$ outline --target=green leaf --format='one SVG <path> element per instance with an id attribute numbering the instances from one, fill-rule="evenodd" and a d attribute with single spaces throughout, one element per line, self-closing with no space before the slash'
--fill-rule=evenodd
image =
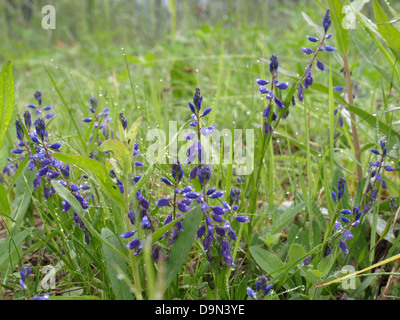
<path id="1" fill-rule="evenodd" d="M 281 233 L 277 233 L 273 234 L 269 232 L 266 232 L 265 235 L 259 238 L 261 240 L 270 248 L 271 248 L 276 245 L 279 241 L 280 239 Z"/>
<path id="2" fill-rule="evenodd" d="M 400 57 L 400 32 L 391 24 L 387 24 L 390 20 L 383 9 L 378 2 L 375 0 L 373 2 L 375 17 L 379 32 L 386 41 L 388 46 L 396 57 Z"/>
<path id="3" fill-rule="evenodd" d="M 20 252 L 22 249 L 22 244 L 26 237 L 28 236 L 29 232 L 28 230 L 25 230 L 12 235 L 9 235 L 5 242 L 0 242 L 0 275 L 4 275 L 5 271 L 12 272 L 16 265 L 20 259 Z M 17 258 L 15 255 L 18 253 Z"/>
<path id="4" fill-rule="evenodd" d="M 332 254 L 324 258 L 320 261 L 317 268 L 324 276 L 328 274 L 330 271 L 335 261 L 334 260 L 334 255 Z"/>
<path id="5" fill-rule="evenodd" d="M 191 211 L 189 215 L 185 218 L 182 224 L 183 226 L 184 232 L 179 234 L 171 250 L 170 254 L 166 268 L 165 283 L 165 288 L 167 288 L 171 282 L 175 277 L 183 263 L 186 259 L 193 245 L 195 239 L 196 233 L 203 216 L 203 212 L 199 206 L 195 210 Z"/>
<path id="6" fill-rule="evenodd" d="M 126 178 L 131 170 L 132 164 L 131 165 L 132 159 L 131 154 L 129 150 L 121 141 L 115 140 L 107 140 L 101 144 L 98 149 L 99 151 L 103 152 L 110 151 L 113 153 L 114 157 L 118 162 L 122 168 L 123 172 L 123 178 Z"/>
<path id="7" fill-rule="evenodd" d="M 308 283 L 312 285 L 316 283 L 318 281 L 318 277 L 315 273 L 313 269 L 309 269 L 309 267 L 307 266 L 302 266 L 300 265 L 298 266 L 301 271 L 302 275 L 304 276 Z"/>
<path id="8" fill-rule="evenodd" d="M 395 243 L 393 242 L 397 239 L 396 238 L 392 231 L 389 231 L 390 224 L 388 227 L 388 224 L 384 219 L 379 216 L 377 218 L 376 231 L 381 237 L 383 236 L 385 240 L 389 241 L 391 243 Z M 371 226 L 373 223 L 373 217 L 371 214 L 369 214 L 368 213 L 367 218 Z"/>
<path id="9" fill-rule="evenodd" d="M 127 138 L 129 150 L 131 154 L 133 153 L 134 145 L 135 140 L 136 142 L 136 136 L 140 128 L 142 121 L 142 117 L 140 116 L 132 125 L 129 130 L 127 134 Z"/>
<path id="10" fill-rule="evenodd" d="M 370 37 L 370 38 L 381 52 L 389 63 L 389 64 L 393 69 L 394 73 L 398 76 L 399 76 L 399 71 L 397 67 L 397 65 L 390 54 L 379 41 L 384 40 L 379 32 L 377 27 L 370 19 L 365 16 L 360 12 L 358 12 L 356 8 L 353 7 L 352 3 L 349 5 L 353 12 L 364 29 Z"/>
<path id="11" fill-rule="evenodd" d="M 385 135 L 390 136 L 397 136 L 400 140 L 400 133 L 394 130 L 386 124 L 381 121 L 382 120 L 377 120 L 376 117 L 361 109 L 360 108 L 349 105 L 345 107 L 351 112 L 352 112 L 358 116 L 372 127 L 377 128 L 375 127 L 379 126 L 379 131 Z"/>
<path id="12" fill-rule="evenodd" d="M 14 92 L 14 85 L 11 67 L 11 61 L 8 61 L 3 68 L 0 74 L 0 148 L 2 147 L 3 143 L 8 127 L 11 122 L 13 114 L 15 97 Z"/>
<path id="13" fill-rule="evenodd" d="M 371 51 L 356 37 L 352 37 L 352 40 L 358 52 L 360 52 L 365 59 L 368 63 L 368 64 L 372 65 L 384 80 L 389 83 L 392 87 L 396 89 L 396 91 L 400 92 L 400 88 L 394 81 L 394 74 L 392 70 L 390 70 L 390 74 L 383 68 L 381 67 L 382 63 L 373 58 L 373 52 L 369 52 Z"/>
<path id="14" fill-rule="evenodd" d="M 360 117 L 360 120 L 366 121 L 369 125 L 375 129 L 378 125 L 381 133 L 385 135 L 392 136 L 397 136 L 400 140 L 400 133 L 399 133 L 380 120 L 377 120 L 376 117 L 372 115 L 360 108 L 350 105 L 339 95 L 336 92 L 334 95 L 335 100 L 347 108 L 351 112 L 355 114 Z M 328 88 L 320 84 L 314 83 L 312 88 L 321 92 L 328 93 Z"/>
<path id="15" fill-rule="evenodd" d="M 281 214 L 278 217 L 278 218 L 273 224 L 271 228 L 271 232 L 274 233 L 280 232 L 282 230 L 288 225 L 290 224 L 290 223 L 299 212 L 304 209 L 305 205 L 303 201 L 296 204 L 294 204 L 288 208 Z"/>
<path id="16" fill-rule="evenodd" d="M 304 248 L 299 244 L 294 243 L 291 246 L 288 253 L 289 263 L 294 263 L 305 255 L 306 255 L 306 252 Z"/>
<path id="17" fill-rule="evenodd" d="M 0 184 L 0 216 L 2 216 L 9 217 L 11 214 L 11 210 L 8 198 L 6 188 L 2 185 L 4 184 Z"/>
<path id="18" fill-rule="evenodd" d="M 140 179 L 134 186 L 129 196 L 130 200 L 136 199 L 135 196 L 137 192 L 150 178 L 155 169 L 155 165 L 153 164 L 151 164 L 147 169 Z"/>
<path id="19" fill-rule="evenodd" d="M 287 273 L 286 272 L 274 273 L 278 270 L 284 267 L 284 265 L 280 259 L 272 253 L 259 247 L 253 246 L 249 248 L 252 257 L 260 268 L 264 270 L 268 275 L 271 274 L 272 279 L 279 281 L 284 281 Z M 294 286 L 292 281 L 288 280 L 285 286 L 287 290 Z"/>
<path id="20" fill-rule="evenodd" d="M 27 163 L 28 163 L 29 159 L 29 157 L 24 157 L 24 158 L 19 165 L 17 170 L 14 175 L 13 178 L 8 187 L 7 192 L 8 194 L 13 188 L 13 187 L 23 171 L 24 171 Z"/>
<path id="21" fill-rule="evenodd" d="M 105 168 L 101 163 L 96 160 L 85 157 L 79 155 L 75 155 L 60 153 L 54 153 L 53 155 L 56 159 L 69 164 L 75 165 L 82 168 L 86 171 L 90 171 L 95 177 L 98 182 L 104 191 L 110 198 L 110 200 L 116 203 L 120 207 L 122 212 L 127 212 L 122 196 L 118 189 L 109 177 Z"/>
<path id="22" fill-rule="evenodd" d="M 340 0 L 328 0 L 328 4 L 330 9 L 330 13 L 332 22 L 335 28 L 335 32 L 339 50 L 340 50 L 342 54 L 347 54 L 348 50 L 348 30 L 344 28 L 343 29 L 342 22 L 344 18 L 344 17 L 342 1 Z"/>
<path id="23" fill-rule="evenodd" d="M 108 276 L 111 286 L 117 300 L 132 300 L 133 298 L 132 294 L 129 287 L 126 282 L 120 279 L 118 275 L 120 274 L 119 270 L 125 274 L 127 274 L 127 266 L 125 260 L 123 259 L 106 245 L 103 242 L 102 247 L 107 268 Z M 112 244 L 116 248 L 119 250 L 122 250 L 121 244 L 118 237 L 111 231 L 107 228 L 103 228 L 101 232 L 101 236 Z"/>
<path id="24" fill-rule="evenodd" d="M 31 201 L 32 194 L 33 190 L 33 180 L 35 179 L 35 175 L 33 171 L 30 171 L 28 167 L 24 167 L 23 170 L 16 183 L 15 198 L 13 202 L 13 209 L 11 213 L 11 217 L 17 222 L 15 223 L 20 223 L 24 218 Z"/>

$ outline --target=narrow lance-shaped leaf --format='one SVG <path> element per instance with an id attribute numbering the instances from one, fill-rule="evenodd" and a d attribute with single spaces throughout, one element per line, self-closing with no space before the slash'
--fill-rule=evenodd
<path id="1" fill-rule="evenodd" d="M 107 140 L 101 144 L 98 149 L 98 150 L 103 152 L 107 151 L 111 151 L 113 154 L 114 158 L 118 161 L 122 168 L 123 169 L 124 177 L 128 177 L 127 176 L 131 169 L 131 161 L 132 157 L 130 152 L 128 148 L 120 141 L 116 140 Z"/>
<path id="2" fill-rule="evenodd" d="M 201 221 L 203 214 L 200 207 L 197 207 L 195 210 L 191 211 L 190 215 L 187 216 L 183 222 L 184 232 L 179 234 L 177 239 L 172 248 L 170 254 L 166 268 L 165 288 L 167 288 L 180 269 L 192 247 L 193 243 L 195 239 L 197 229 Z"/>
<path id="3" fill-rule="evenodd" d="M 117 300 L 132 300 L 132 295 L 129 286 L 123 281 L 118 278 L 119 270 L 127 275 L 127 266 L 125 261 L 117 254 L 112 250 L 104 243 L 103 243 L 102 247 L 104 255 L 104 259 L 106 263 L 108 275 L 112 289 L 114 293 Z M 101 232 L 101 236 L 108 241 L 118 249 L 122 250 L 120 242 L 118 238 L 113 232 L 106 228 L 103 228 Z"/>
<path id="4" fill-rule="evenodd" d="M 341 0 L 328 0 L 328 4 L 330 9 L 330 13 L 333 24 L 335 28 L 336 39 L 338 44 L 338 47 L 342 54 L 347 54 L 348 50 L 348 29 L 344 28 L 342 23 L 345 18 L 342 2 Z"/>
<path id="5" fill-rule="evenodd" d="M 129 130 L 127 134 L 127 137 L 129 149 L 131 153 L 132 154 L 134 147 L 134 143 L 136 139 L 137 134 L 140 128 L 142 121 L 142 117 L 140 116 L 132 125 Z"/>
<path id="6" fill-rule="evenodd" d="M 14 103 L 15 99 L 14 92 L 14 85 L 12 73 L 11 68 L 11 61 L 8 61 L 3 68 L 0 74 L 0 149 L 1 149 L 8 127 L 11 122 L 14 108 Z"/>
<path id="7" fill-rule="evenodd" d="M 391 24 L 387 24 L 390 20 L 383 9 L 378 2 L 374 0 L 373 4 L 374 8 L 375 18 L 379 32 L 386 41 L 388 46 L 396 57 L 400 57 L 400 32 Z"/>

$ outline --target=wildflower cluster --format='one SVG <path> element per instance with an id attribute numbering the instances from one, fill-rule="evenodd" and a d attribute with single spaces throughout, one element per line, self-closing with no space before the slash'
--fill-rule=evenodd
<path id="1" fill-rule="evenodd" d="M 143 250 L 143 240 L 145 236 L 143 231 L 147 231 L 152 232 L 154 229 L 154 225 L 158 221 L 150 215 L 150 203 L 144 194 L 144 190 L 140 189 L 136 191 L 135 198 L 135 205 L 131 201 L 129 210 L 127 214 L 130 222 L 135 228 L 136 230 L 128 231 L 120 235 L 122 238 L 127 239 L 134 238 L 125 246 L 127 249 L 134 250 L 132 254 L 136 256 Z M 135 140 L 132 155 L 132 164 L 134 164 L 135 172 L 137 167 L 142 168 L 144 163 L 136 160 L 140 153 L 139 147 L 139 143 Z M 117 177 L 115 171 L 111 170 L 110 172 L 111 176 L 115 179 L 121 193 L 125 193 L 124 185 Z M 135 175 L 133 178 L 133 183 L 136 184 L 143 177 L 140 175 Z M 124 125 L 126 120 L 120 114 L 120 122 Z"/>
<path id="2" fill-rule="evenodd" d="M 338 210 L 337 214 L 337 218 L 334 223 L 334 230 L 338 231 L 339 241 L 339 246 L 344 253 L 348 254 L 349 252 L 346 242 L 354 237 L 350 230 L 353 227 L 357 227 L 360 223 L 363 215 L 369 212 L 377 198 L 379 188 L 386 190 L 387 188 L 386 182 L 383 178 L 383 170 L 387 172 L 391 172 L 395 170 L 392 166 L 385 164 L 387 152 L 386 141 L 381 140 L 380 145 L 381 151 L 374 149 L 369 149 L 372 154 L 380 157 L 379 161 L 370 161 L 369 166 L 368 181 L 359 204 L 350 209 L 346 209 Z M 332 190 L 332 199 L 338 204 L 344 193 L 346 178 L 340 178 L 339 180 L 337 193 Z M 331 252 L 331 248 L 327 246 L 323 255 L 326 256 Z M 391 203 L 392 205 L 396 199 L 392 198 Z"/>
<path id="3" fill-rule="evenodd" d="M 187 141 L 193 141 L 188 150 L 185 165 L 196 163 L 189 173 L 189 181 L 195 181 L 200 186 L 197 190 L 192 186 L 181 186 L 184 178 L 184 170 L 182 164 L 178 161 L 171 165 L 171 177 L 161 177 L 160 179 L 171 191 L 171 196 L 154 201 L 155 205 L 160 208 L 165 208 L 169 211 L 163 223 L 163 227 L 179 218 L 196 206 L 200 206 L 206 219 L 197 230 L 197 239 L 201 239 L 208 259 L 211 260 L 220 255 L 220 264 L 233 265 L 229 240 L 237 240 L 236 233 L 230 225 L 229 217 L 239 222 L 248 222 L 248 217 L 237 214 L 240 195 L 240 189 L 235 187 L 231 190 L 228 202 L 223 200 L 225 192 L 217 189 L 209 184 L 212 173 L 212 168 L 204 163 L 205 153 L 200 137 L 211 135 L 216 125 L 202 127 L 201 120 L 211 112 L 211 107 L 202 111 L 203 96 L 197 87 L 194 95 L 193 102 L 189 102 L 189 107 L 192 113 L 192 120 L 188 126 L 196 130 L 185 135 Z M 184 232 L 182 218 L 159 239 L 159 241 L 165 240 L 167 245 L 159 245 L 159 243 L 154 244 L 152 248 L 153 260 L 158 261 L 162 249 L 162 255 L 168 259 L 168 244 L 174 243 L 179 233 Z M 153 223 L 162 226 L 158 220 L 148 214 L 150 204 L 139 190 L 136 197 L 142 230 L 151 229 Z M 125 232 L 121 237 L 126 238 L 135 237 L 125 246 L 130 249 L 135 249 L 135 256 L 139 253 L 142 247 L 143 235 L 135 235 L 138 230 Z M 131 209 L 129 216 L 133 224 L 137 216 L 136 209 Z M 244 178 L 239 178 L 238 183 L 242 182 Z"/>
<path id="4" fill-rule="evenodd" d="M 268 104 L 263 113 L 264 121 L 264 130 L 265 136 L 273 132 L 274 128 L 272 125 L 272 121 L 276 121 L 278 117 L 277 111 L 286 108 L 284 104 L 280 99 L 281 94 L 279 90 L 285 90 L 289 87 L 290 83 L 288 82 L 283 82 L 279 83 L 278 76 L 278 68 L 279 64 L 277 56 L 275 54 L 270 57 L 270 61 L 269 68 L 271 75 L 271 82 L 264 79 L 256 79 L 257 84 L 259 85 L 259 89 L 261 93 L 266 95 L 265 97 L 268 102 Z M 285 114 L 281 117 L 284 119 L 289 115 L 288 109 Z M 265 86 L 269 85 L 269 89 Z M 276 111 L 275 111 L 274 104 L 276 107 Z M 275 88 L 275 94 L 273 93 Z"/>
<path id="5" fill-rule="evenodd" d="M 262 276 L 256 281 L 255 285 L 255 289 L 254 291 L 251 287 L 247 287 L 247 293 L 249 297 L 255 300 L 262 300 L 268 295 L 271 290 L 273 286 L 272 284 L 268 284 L 268 280 L 266 276 Z"/>
<path id="6" fill-rule="evenodd" d="M 25 269 L 24 265 L 23 267 L 22 265 L 20 272 L 20 277 L 21 277 L 19 282 L 21 287 L 25 290 L 27 290 L 27 281 L 29 276 L 31 272 L 31 267 L 29 266 Z"/>
<path id="7" fill-rule="evenodd" d="M 220 263 L 230 266 L 234 264 L 231 254 L 231 249 L 229 239 L 236 240 L 236 233 L 232 228 L 229 219 L 233 213 L 235 215 L 234 219 L 239 222 L 248 222 L 248 217 L 236 215 L 237 205 L 239 199 L 240 191 L 236 189 L 231 191 L 230 200 L 231 205 L 221 199 L 224 195 L 224 191 L 217 191 L 216 187 L 209 184 L 212 173 L 212 168 L 204 163 L 204 150 L 201 143 L 201 136 L 207 136 L 211 134 L 215 128 L 215 125 L 204 127 L 201 126 L 201 118 L 205 117 L 211 112 L 212 108 L 207 108 L 201 113 L 201 106 L 203 98 L 200 93 L 200 89 L 197 88 L 194 95 L 193 103 L 189 102 L 189 106 L 192 113 L 192 121 L 189 126 L 196 128 L 196 132 L 192 132 L 186 135 L 186 140 L 191 140 L 195 138 L 197 132 L 197 138 L 188 150 L 186 164 L 192 163 L 198 157 L 199 164 L 194 166 L 190 173 L 190 180 L 197 179 L 201 187 L 201 191 L 190 191 L 185 194 L 186 198 L 191 201 L 195 200 L 200 205 L 205 217 L 205 222 L 197 229 L 197 239 L 202 239 L 203 246 L 208 259 L 211 260 L 217 255 L 218 249 L 221 257 Z M 220 201 L 220 205 L 215 205 L 216 201 Z M 215 241 L 215 245 L 213 249 L 213 241 Z"/>
<path id="8" fill-rule="evenodd" d="M 89 142 L 90 144 L 95 137 L 99 138 L 98 137 L 98 130 L 100 130 L 105 139 L 113 138 L 113 133 L 109 131 L 108 125 L 112 120 L 109 111 L 109 107 L 103 108 L 102 112 L 98 112 L 98 99 L 93 96 L 90 100 L 91 107 L 90 108 L 90 112 L 94 115 L 91 117 L 87 117 L 82 119 L 83 122 L 88 123 L 94 122 L 94 128 L 96 129 L 95 134 L 90 137 Z M 123 120 L 126 121 L 123 117 L 123 114 L 121 114 L 120 117 L 122 116 Z M 101 143 L 101 141 L 98 142 Z"/>
<path id="9" fill-rule="evenodd" d="M 297 89 L 297 97 L 300 102 L 303 102 L 304 98 L 304 93 L 303 89 L 308 90 L 309 86 L 313 86 L 312 67 L 315 61 L 316 63 L 316 68 L 322 71 L 325 70 L 325 65 L 316 57 L 319 53 L 324 51 L 331 52 L 337 49 L 332 46 L 328 45 L 324 45 L 325 40 L 332 38 L 332 33 L 327 33 L 329 28 L 331 24 L 330 11 L 331 10 L 327 9 L 322 23 L 324 31 L 323 36 L 321 40 L 314 36 L 307 36 L 307 40 L 313 43 L 318 43 L 318 47 L 314 50 L 310 48 L 306 47 L 302 47 L 302 53 L 309 55 L 313 55 L 311 60 L 308 63 L 305 72 L 299 81 Z"/>
<path id="10" fill-rule="evenodd" d="M 35 99 L 37 100 L 38 106 L 37 106 L 33 104 L 28 104 L 27 107 L 33 109 L 35 114 L 37 115 L 41 115 L 45 110 L 46 115 L 44 116 L 46 119 L 50 119 L 54 117 L 54 113 L 52 112 L 48 112 L 52 110 L 52 106 L 50 105 L 42 107 L 42 93 L 40 90 L 36 90 L 36 91 L 34 94 Z"/>
<path id="11" fill-rule="evenodd" d="M 41 111 L 37 107 L 35 113 L 38 117 L 32 122 L 32 115 L 28 109 L 23 114 L 23 123 L 20 117 L 15 120 L 16 134 L 18 140 L 17 147 L 10 151 L 14 154 L 22 154 L 21 162 L 26 155 L 29 160 L 28 168 L 32 171 L 37 169 L 36 177 L 33 181 L 33 188 L 38 189 L 42 184 L 45 199 L 48 200 L 55 191 L 50 182 L 54 180 L 66 187 L 81 205 L 83 209 L 89 209 L 89 196 L 83 192 L 91 188 L 86 184 L 76 184 L 71 181 L 70 176 L 70 166 L 65 164 L 54 157 L 54 152 L 59 152 L 63 144 L 62 142 L 50 142 L 48 132 L 46 126 L 46 120 L 49 117 L 44 117 Z M 74 222 L 85 232 L 85 242 L 89 245 L 89 234 L 86 227 L 79 217 L 74 211 Z M 72 207 L 66 200 L 62 200 L 62 213 L 66 212 Z M 37 90 L 34 95 L 40 106 L 42 102 L 42 92 Z M 81 178 L 88 178 L 84 174 Z M 28 105 L 29 108 L 33 108 L 33 105 Z"/>

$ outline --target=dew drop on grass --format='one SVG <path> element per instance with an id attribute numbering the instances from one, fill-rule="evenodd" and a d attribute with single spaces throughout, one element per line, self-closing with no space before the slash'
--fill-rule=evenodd
<path id="1" fill-rule="evenodd" d="M 118 280 L 123 280 L 123 275 L 122 274 L 118 274 L 117 277 Z"/>

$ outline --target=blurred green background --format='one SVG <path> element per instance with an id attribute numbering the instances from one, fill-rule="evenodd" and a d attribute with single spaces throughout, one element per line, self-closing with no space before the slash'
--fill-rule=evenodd
<path id="1" fill-rule="evenodd" d="M 144 118 L 144 131 L 158 123 L 167 133 L 169 119 L 182 123 L 190 116 L 187 104 L 197 86 L 202 89 L 205 105 L 214 107 L 208 121 L 221 129 L 233 127 L 257 129 L 261 127 L 262 112 L 265 106 L 254 79 L 267 76 L 269 55 L 277 54 L 281 73 L 279 81 L 293 81 L 288 74 L 302 74 L 309 58 L 301 53 L 301 46 L 312 46 L 306 39 L 306 35 L 315 35 L 314 29 L 306 22 L 305 15 L 320 26 L 326 7 L 324 1 L 296 0 L 277 1 L 273 0 L 188 1 L 178 0 L 88 0 L 84 1 L 58 0 L 0 0 L 0 59 L 3 65 L 7 60 L 12 60 L 18 107 L 22 110 L 29 103 L 34 103 L 33 92 L 38 89 L 43 91 L 43 103 L 53 105 L 56 116 L 54 122 L 62 133 L 82 134 L 77 126 L 81 118 L 89 116 L 90 96 L 99 97 L 101 107 L 109 106 L 114 120 L 122 110 L 130 124 L 140 113 Z M 360 89 L 357 105 L 372 113 L 375 104 L 370 95 L 379 83 L 379 75 L 350 43 L 350 66 Z M 327 114 L 327 96 L 311 89 L 307 95 L 312 103 L 309 119 L 310 137 L 316 150 L 321 150 L 326 142 Z M 283 133 L 303 141 L 303 110 L 297 106 L 291 108 L 291 116 L 279 130 Z M 326 65 L 332 64 L 334 86 L 344 86 L 339 55 L 323 52 L 320 58 Z M 42 29 L 42 8 L 46 5 L 53 5 L 56 11 L 56 30 Z M 369 47 L 376 61 L 382 60 L 382 69 L 386 63 L 364 32 L 360 24 L 350 33 Z M 314 73 L 315 82 L 327 85 L 328 77 L 326 72 Z M 364 5 L 363 14 L 373 19 L 373 6 L 371 0 Z M 60 96 L 60 92 L 73 113 L 67 112 Z M 74 123 L 65 119 L 72 116 L 77 119 Z M 396 10 L 400 3 L 392 3 Z M 53 76 L 53 83 L 46 69 Z M 380 99 L 378 92 L 374 99 Z M 336 45 L 333 37 L 331 44 Z"/>
<path id="2" fill-rule="evenodd" d="M 215 120 L 227 112 L 234 112 L 238 122 L 243 125 L 250 120 L 249 114 L 260 108 L 258 91 L 253 78 L 264 76 L 267 65 L 260 58 L 267 58 L 274 53 L 278 54 L 282 68 L 301 69 L 306 62 L 300 51 L 305 42 L 305 36 L 311 31 L 300 12 L 305 11 L 315 21 L 321 20 L 325 10 L 311 1 L 212 1 L 108 0 L 71 1 L 65 0 L 16 0 L 12 2 L 4 0 L 0 1 L 0 56 L 2 61 L 12 60 L 18 103 L 20 107 L 32 102 L 34 89 L 43 90 L 44 103 L 57 105 L 58 99 L 43 65 L 48 67 L 69 104 L 74 105 L 88 104 L 90 96 L 99 96 L 111 103 L 111 99 L 128 113 L 134 103 L 124 57 L 128 63 L 138 104 L 147 109 L 149 120 L 158 121 L 165 117 L 181 121 L 175 117 L 182 115 L 186 120 L 187 102 L 192 96 L 196 85 L 202 88 L 207 104 L 217 104 Z M 56 11 L 56 30 L 44 30 L 41 25 L 44 14 L 41 9 L 46 5 L 53 5 Z M 126 117 L 130 120 L 137 114 L 133 112 Z"/>

